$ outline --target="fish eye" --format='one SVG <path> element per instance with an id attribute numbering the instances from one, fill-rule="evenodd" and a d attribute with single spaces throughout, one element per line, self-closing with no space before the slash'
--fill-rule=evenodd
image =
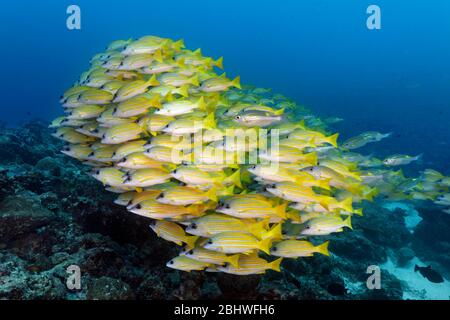
<path id="1" fill-rule="evenodd" d="M 117 153 L 115 152 L 114 151 L 112 155 L 113 157 L 116 156 Z"/>
<path id="2" fill-rule="evenodd" d="M 228 204 L 226 204 L 225 207 L 226 209 L 230 209 L 230 205 Z"/>
<path id="3" fill-rule="evenodd" d="M 106 134 L 103 134 L 102 139 L 106 139 Z"/>
<path id="4" fill-rule="evenodd" d="M 91 132 L 96 133 L 100 132 L 99 131 L 98 129 L 95 129 Z"/>
<path id="5" fill-rule="evenodd" d="M 187 252 L 186 255 L 192 255 L 193 254 L 193 250 L 191 250 Z"/>
<path id="6" fill-rule="evenodd" d="M 197 229 L 197 224 L 196 223 L 192 223 L 190 226 L 191 229 Z"/>
<path id="7" fill-rule="evenodd" d="M 170 263 L 168 264 L 173 265 L 174 263 L 174 261 L 172 260 L 168 262 Z"/>
<path id="8" fill-rule="evenodd" d="M 212 240 L 208 240 L 207 244 L 210 245 L 214 244 L 213 243 L 213 241 Z"/>
<path id="9" fill-rule="evenodd" d="M 115 114 L 117 112 L 117 108 L 116 106 L 113 110 L 113 114 Z"/>
<path id="10" fill-rule="evenodd" d="M 94 152 L 92 152 L 87 156 L 89 157 L 93 157 L 94 156 Z"/>
<path id="11" fill-rule="evenodd" d="M 137 204 L 136 207 L 136 209 L 140 210 L 141 208 L 142 210 L 142 205 L 141 204 Z"/>
<path id="12" fill-rule="evenodd" d="M 177 170 L 178 171 L 176 168 L 173 172 L 175 174 L 177 174 Z"/>
<path id="13" fill-rule="evenodd" d="M 241 116 L 237 115 L 239 116 L 235 116 L 236 121 L 237 120 L 241 119 Z"/>
<path id="14" fill-rule="evenodd" d="M 95 173 L 97 175 L 101 174 L 100 173 L 100 170 L 96 170 Z"/>
<path id="15" fill-rule="evenodd" d="M 252 165 L 250 169 L 255 170 L 257 166 L 255 165 L 253 165 L 253 167 Z"/>
<path id="16" fill-rule="evenodd" d="M 277 251 L 277 247 L 275 246 L 271 248 L 270 251 L 275 252 Z"/>
<path id="17" fill-rule="evenodd" d="M 160 193 L 162 194 L 158 195 L 156 199 L 159 199 L 164 198 L 164 193 Z"/>

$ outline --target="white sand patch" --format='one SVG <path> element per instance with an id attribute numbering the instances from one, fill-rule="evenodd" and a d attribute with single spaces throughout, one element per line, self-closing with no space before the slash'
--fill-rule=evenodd
<path id="1" fill-rule="evenodd" d="M 408 288 L 404 288 L 403 297 L 404 300 L 446 300 L 450 300 L 450 282 L 444 278 L 444 283 L 432 283 L 421 275 L 420 272 L 414 272 L 414 268 L 415 264 L 422 266 L 428 265 L 416 257 L 408 263 L 405 267 L 398 267 L 391 258 L 384 264 L 379 267 L 386 270 L 400 280 L 405 282 L 408 286 Z M 383 285 L 383 280 L 381 280 L 381 285 Z"/>
<path id="2" fill-rule="evenodd" d="M 418 211 L 415 209 L 413 205 L 405 203 L 399 202 L 388 202 L 383 205 L 383 208 L 393 212 L 397 209 L 401 209 L 401 210 L 405 211 L 405 216 L 404 218 L 407 229 L 412 233 L 414 233 L 414 230 L 417 225 L 423 220 L 420 216 Z"/>

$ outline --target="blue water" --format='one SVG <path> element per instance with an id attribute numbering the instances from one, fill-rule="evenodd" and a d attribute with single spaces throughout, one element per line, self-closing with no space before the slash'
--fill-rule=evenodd
<path id="1" fill-rule="evenodd" d="M 225 67 L 229 76 L 240 74 L 243 82 L 271 88 L 290 97 L 309 107 L 320 116 L 339 116 L 346 120 L 335 127 L 345 138 L 369 129 L 395 133 L 394 137 L 377 145 L 377 154 L 381 156 L 391 153 L 425 154 L 423 166 L 431 167 L 449 173 L 450 147 L 450 6 L 449 0 L 393 1 L 383 0 L 361 1 L 348 0 L 342 1 L 262 1 L 147 1 L 139 0 L 119 1 L 93 0 L 63 1 L 32 1 L 2 2 L 0 13 L 1 46 L 0 59 L 2 63 L 0 119 L 12 125 L 37 117 L 50 120 L 61 113 L 58 101 L 60 94 L 76 80 L 81 71 L 87 68 L 90 57 L 103 49 L 110 41 L 151 34 L 174 38 L 183 38 L 189 48 L 201 47 L 206 55 L 225 56 Z M 82 12 L 82 31 L 69 31 L 66 27 L 66 9 L 71 4 L 80 5 Z M 371 4 L 380 5 L 382 15 L 382 30 L 368 30 L 366 26 L 366 8 Z"/>

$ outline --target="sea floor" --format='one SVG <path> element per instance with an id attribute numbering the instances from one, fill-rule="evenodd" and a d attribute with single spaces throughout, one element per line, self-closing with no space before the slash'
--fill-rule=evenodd
<path id="1" fill-rule="evenodd" d="M 354 230 L 329 237 L 331 257 L 317 255 L 311 258 L 283 261 L 281 273 L 270 271 L 263 275 L 241 277 L 216 273 L 196 272 L 186 273 L 166 268 L 164 264 L 181 250 L 154 236 L 149 229 L 147 219 L 131 214 L 113 202 L 114 196 L 104 191 L 101 185 L 86 174 L 86 168 L 60 153 L 61 143 L 52 138 L 46 123 L 37 121 L 15 128 L 0 127 L 0 299 L 329 299 L 448 299 L 450 272 L 450 216 L 427 204 L 414 207 L 385 203 L 365 203 L 364 217 L 355 217 L 353 221 Z M 431 265 L 447 280 L 441 285 L 431 284 L 413 269 L 416 264 Z M 382 287 L 378 290 L 371 290 L 366 287 L 367 267 L 373 265 L 380 266 Z M 81 275 L 81 290 L 72 290 L 67 287 L 67 268 L 72 265 L 80 266 Z"/>

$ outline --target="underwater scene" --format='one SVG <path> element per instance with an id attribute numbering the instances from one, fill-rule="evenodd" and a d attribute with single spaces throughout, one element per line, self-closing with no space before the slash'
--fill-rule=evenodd
<path id="1" fill-rule="evenodd" d="M 303 1 L 127 1 L 73 1 L 20 1 L 2 4 L 1 19 L 3 44 L 0 56 L 4 64 L 0 127 L 0 300 L 450 300 L 450 5 L 448 1 Z"/>

